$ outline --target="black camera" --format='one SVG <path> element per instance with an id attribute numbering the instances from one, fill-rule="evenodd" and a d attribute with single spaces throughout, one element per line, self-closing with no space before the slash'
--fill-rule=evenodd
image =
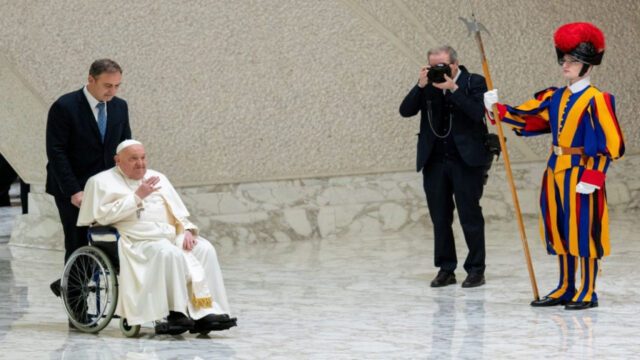
<path id="1" fill-rule="evenodd" d="M 492 165 L 494 158 L 498 159 L 500 155 L 501 151 L 501 147 L 499 137 L 497 134 L 491 133 L 487 133 L 484 137 L 484 144 L 489 156 L 488 155 L 487 161 L 485 165 L 483 177 L 484 177 L 484 184 L 487 184 L 488 177 L 488 173 Z M 504 138 L 505 143 L 507 138 Z"/>
<path id="2" fill-rule="evenodd" d="M 444 63 L 440 63 L 430 67 L 428 71 L 427 76 L 428 80 L 432 83 L 442 83 L 446 81 L 444 74 L 451 77 L 452 73 L 451 69 L 449 65 Z"/>
<path id="3" fill-rule="evenodd" d="M 499 137 L 497 134 L 491 133 L 487 133 L 484 138 L 484 144 L 487 150 L 491 155 L 493 157 L 499 158 L 501 151 L 501 147 Z M 506 142 L 506 138 L 504 138 L 505 143 Z"/>

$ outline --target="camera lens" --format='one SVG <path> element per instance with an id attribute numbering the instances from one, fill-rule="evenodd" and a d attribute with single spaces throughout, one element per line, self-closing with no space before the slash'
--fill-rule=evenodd
<path id="1" fill-rule="evenodd" d="M 430 67 L 429 71 L 427 75 L 428 79 L 433 83 L 441 83 L 446 81 L 444 75 L 451 77 L 451 69 L 449 65 L 442 63 L 438 64 Z"/>

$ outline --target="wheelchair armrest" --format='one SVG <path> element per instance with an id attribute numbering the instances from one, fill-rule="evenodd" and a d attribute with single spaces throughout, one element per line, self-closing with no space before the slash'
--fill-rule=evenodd
<path id="1" fill-rule="evenodd" d="M 118 240 L 120 235 L 115 227 L 111 226 L 93 226 L 88 228 L 87 234 L 89 242 L 101 241 L 105 241 L 109 242 Z"/>
<path id="2" fill-rule="evenodd" d="M 108 225 L 95 225 L 97 226 L 93 226 L 89 227 L 88 231 L 94 233 L 114 233 L 118 231 L 115 227 Z"/>

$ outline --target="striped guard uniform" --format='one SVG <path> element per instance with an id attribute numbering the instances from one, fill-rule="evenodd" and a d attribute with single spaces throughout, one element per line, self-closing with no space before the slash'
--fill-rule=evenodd
<path id="1" fill-rule="evenodd" d="M 549 254 L 558 255 L 560 270 L 560 284 L 547 296 L 572 301 L 596 301 L 595 284 L 599 259 L 610 253 L 608 217 L 604 179 L 610 163 L 622 157 L 625 150 L 623 136 L 616 117 L 614 96 L 600 91 L 593 86 L 587 77 L 568 87 L 546 89 L 536 94 L 534 98 L 517 107 L 497 104 L 501 120 L 513 128 L 518 135 L 529 136 L 552 133 L 552 148 L 543 177 L 540 195 L 540 224 L 541 236 Z M 576 185 L 581 181 L 599 186 L 592 194 L 581 194 L 576 192 Z M 582 267 L 582 287 L 576 292 L 574 285 L 575 270 L 579 261 Z"/>

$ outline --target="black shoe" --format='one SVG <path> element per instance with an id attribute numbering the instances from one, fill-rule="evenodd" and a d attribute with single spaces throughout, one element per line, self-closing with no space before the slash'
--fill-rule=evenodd
<path id="1" fill-rule="evenodd" d="M 485 284 L 485 280 L 484 275 L 478 274 L 468 274 L 465 280 L 463 281 L 462 286 L 464 288 L 468 288 L 481 286 L 481 285 Z"/>
<path id="2" fill-rule="evenodd" d="M 570 302 L 566 303 L 565 308 L 565 310 L 581 310 L 596 307 L 598 307 L 598 302 L 596 301 L 589 301 L 585 302 Z"/>
<path id="3" fill-rule="evenodd" d="M 534 307 L 546 307 L 560 305 L 564 305 L 569 301 L 565 300 L 562 300 L 558 298 L 553 298 L 546 296 L 541 299 L 532 301 L 530 305 Z"/>
<path id="4" fill-rule="evenodd" d="M 226 314 L 209 314 L 202 318 L 195 321 L 195 325 L 190 331 L 190 333 L 194 333 L 207 334 L 211 331 L 220 331 L 229 329 L 233 327 L 237 326 L 237 318 L 231 318 Z"/>
<path id="5" fill-rule="evenodd" d="M 61 279 L 58 279 L 56 280 L 50 284 L 50 288 L 53 293 L 56 297 L 60 297 L 61 295 Z"/>
<path id="6" fill-rule="evenodd" d="M 174 335 L 178 335 L 190 330 L 193 329 L 194 321 L 188 317 L 184 314 L 179 312 L 170 311 L 170 313 L 167 318 L 167 322 L 160 323 L 155 326 L 155 333 L 159 335 L 164 334 Z"/>
<path id="7" fill-rule="evenodd" d="M 155 334 L 158 335 L 179 335 L 189 330 L 181 326 L 172 326 L 167 322 L 160 322 L 162 323 L 157 323 L 154 327 Z"/>
<path id="8" fill-rule="evenodd" d="M 175 326 L 182 326 L 188 328 L 192 328 L 194 325 L 194 320 L 193 320 L 184 314 L 180 312 L 178 312 L 170 311 L 170 312 L 167 318 L 167 321 L 170 325 Z"/>
<path id="9" fill-rule="evenodd" d="M 196 324 L 198 321 L 203 322 L 225 322 L 230 321 L 230 318 L 228 314 L 209 314 L 204 317 L 200 319 L 196 320 Z"/>
<path id="10" fill-rule="evenodd" d="M 440 270 L 437 275 L 435 279 L 431 282 L 430 286 L 433 287 L 441 287 L 453 284 L 457 283 L 456 282 L 455 276 L 453 272 L 446 271 L 444 270 Z"/>

